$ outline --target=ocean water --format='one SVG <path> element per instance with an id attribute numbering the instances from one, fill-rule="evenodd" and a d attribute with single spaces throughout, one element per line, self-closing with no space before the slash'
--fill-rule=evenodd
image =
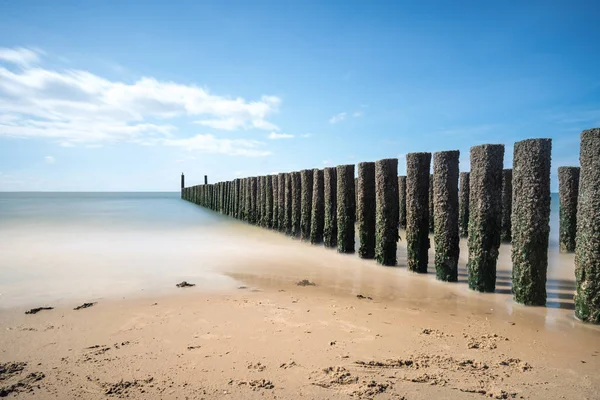
<path id="1" fill-rule="evenodd" d="M 349 263 L 349 258 L 292 240 L 282 235 L 242 223 L 182 200 L 179 193 L 0 193 L 0 308 L 32 304 L 69 302 L 76 299 L 89 300 L 145 293 L 168 293 L 176 290 L 174 284 L 182 280 L 194 281 L 201 290 L 229 290 L 241 284 L 234 276 L 263 270 L 271 277 L 289 269 L 292 262 L 299 262 L 298 270 L 311 266 L 341 270 Z M 561 261 L 558 257 L 558 195 L 552 194 L 550 249 L 550 269 L 559 270 Z M 360 271 L 362 263 L 353 267 Z M 399 265 L 403 256 L 399 253 Z"/>

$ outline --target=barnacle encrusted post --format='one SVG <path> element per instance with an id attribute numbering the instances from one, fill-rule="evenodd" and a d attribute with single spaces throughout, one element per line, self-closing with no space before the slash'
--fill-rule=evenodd
<path id="1" fill-rule="evenodd" d="M 585 322 L 600 324 L 600 245 L 600 194 L 600 128 L 582 131 L 580 150 L 580 180 L 577 210 L 577 228 L 575 262 L 576 289 L 575 300 L 575 316 Z"/>
<path id="2" fill-rule="evenodd" d="M 358 173 L 356 193 L 356 197 L 357 201 L 356 206 L 356 224 L 358 229 L 359 245 L 358 253 L 359 257 L 366 259 L 371 259 L 375 257 L 375 222 L 376 218 L 375 213 L 376 209 L 375 178 L 375 162 L 362 162 L 358 164 Z"/>
<path id="3" fill-rule="evenodd" d="M 301 221 L 301 176 L 300 172 L 292 172 L 291 189 L 292 197 L 291 202 L 292 206 L 291 223 L 291 230 L 290 235 L 294 237 L 300 237 Z"/>
<path id="4" fill-rule="evenodd" d="M 355 175 L 355 166 L 353 165 L 343 165 L 337 166 L 337 221 L 338 229 L 337 244 L 338 252 L 343 253 L 354 253 L 355 249 L 355 227 L 354 227 L 356 215 L 354 173 Z"/>
<path id="5" fill-rule="evenodd" d="M 577 218 L 577 200 L 579 189 L 579 185 L 580 167 L 558 167 L 559 195 L 560 204 L 559 209 L 559 235 L 560 251 L 570 253 L 575 251 L 576 228 Z"/>
<path id="6" fill-rule="evenodd" d="M 546 282 L 548 262 L 548 255 L 550 208 L 550 180 L 552 139 L 529 139 L 515 143 L 513 159 L 512 250 L 512 289 L 515 301 L 525 305 L 535 305 L 542 306 L 546 304 Z"/>
<path id="7" fill-rule="evenodd" d="M 325 247 L 334 248 L 337 246 L 337 169 L 333 167 L 324 168 L 324 224 L 323 239 Z"/>
<path id="8" fill-rule="evenodd" d="M 511 223 L 512 216 L 512 198 L 513 194 L 512 189 L 512 169 L 503 169 L 502 188 L 502 212 L 501 235 L 501 242 L 508 243 L 512 242 L 512 221 Z"/>
<path id="9" fill-rule="evenodd" d="M 312 211 L 313 183 L 313 169 L 306 169 L 301 171 L 301 230 L 301 239 L 305 241 L 310 240 Z"/>
<path id="10" fill-rule="evenodd" d="M 379 264 L 387 266 L 396 266 L 397 258 L 398 224 L 399 215 L 398 190 L 398 158 L 378 160 L 375 164 L 376 215 L 376 227 L 375 258 Z"/>
<path id="11" fill-rule="evenodd" d="M 469 204 L 470 184 L 469 172 L 460 172 L 459 205 L 459 231 L 460 237 L 468 237 Z"/>
<path id="12" fill-rule="evenodd" d="M 458 191 L 459 169 L 459 150 L 438 152 L 434 153 L 434 177 L 433 181 L 434 203 L 434 234 L 436 278 L 441 281 L 456 282 L 458 278 L 459 240 L 459 229 L 458 222 L 459 212 Z"/>
<path id="13" fill-rule="evenodd" d="M 486 144 L 470 148 L 470 190 L 468 246 L 469 251 L 467 268 L 469 288 L 482 292 L 491 292 L 495 291 L 497 257 L 500 244 L 502 173 L 504 156 L 504 145 L 498 144 Z"/>
<path id="14" fill-rule="evenodd" d="M 428 255 L 428 250 L 430 246 L 428 234 L 429 230 L 429 175 L 431 160 L 431 153 L 423 152 L 418 153 L 408 153 L 406 156 L 407 168 L 406 201 L 407 219 L 406 232 L 407 254 L 407 264 L 408 270 L 419 273 L 427 273 Z"/>
<path id="15" fill-rule="evenodd" d="M 312 210 L 311 217 L 311 223 L 310 240 L 312 244 L 318 244 L 323 242 L 324 222 L 324 171 L 319 169 L 314 169 L 313 172 Z"/>
<path id="16" fill-rule="evenodd" d="M 433 190 L 433 174 L 430 174 L 429 177 L 429 222 L 428 220 L 429 226 L 429 232 L 433 233 L 434 231 L 434 211 Z"/>
<path id="17" fill-rule="evenodd" d="M 399 176 L 398 179 L 399 206 L 399 229 L 406 229 L 406 176 Z"/>

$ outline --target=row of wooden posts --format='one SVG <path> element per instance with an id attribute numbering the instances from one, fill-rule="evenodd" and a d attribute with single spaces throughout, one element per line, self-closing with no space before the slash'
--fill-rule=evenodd
<path id="1" fill-rule="evenodd" d="M 398 159 L 387 159 L 358 163 L 358 178 L 355 179 L 355 165 L 349 165 L 237 179 L 213 184 L 206 184 L 185 188 L 182 174 L 182 198 L 215 211 L 316 244 L 336 249 L 341 253 L 355 253 L 355 223 L 359 240 L 358 254 L 361 258 L 374 259 L 383 266 L 397 265 L 397 242 L 400 238 L 398 228 L 406 229 L 407 269 L 419 273 L 427 273 L 430 230 L 434 236 L 436 278 L 443 281 L 454 282 L 458 281 L 459 239 L 468 237 L 468 284 L 471 289 L 483 292 L 494 292 L 496 283 L 496 264 L 501 242 L 512 242 L 512 289 L 515 301 L 525 305 L 546 305 L 550 203 L 551 139 L 527 139 L 514 144 L 513 169 L 503 169 L 504 145 L 491 143 L 470 148 L 470 172 L 459 172 L 459 150 L 433 153 L 433 175 L 429 174 L 432 158 L 431 153 L 409 153 L 406 157 L 406 176 L 397 177 Z M 562 167 L 558 168 L 560 207 L 560 251 L 575 252 L 576 276 L 575 315 L 585 322 L 600 323 L 600 128 L 581 132 L 580 167 Z"/>

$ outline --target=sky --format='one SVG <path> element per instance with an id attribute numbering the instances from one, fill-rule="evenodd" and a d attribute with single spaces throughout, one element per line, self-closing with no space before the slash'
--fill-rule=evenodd
<path id="1" fill-rule="evenodd" d="M 600 125 L 600 1 L 549 1 L 539 2 L 306 0 L 302 1 L 51 1 L 5 0 L 0 3 L 0 191 L 178 191 L 182 171 L 188 185 L 199 184 L 207 174 L 209 182 L 398 157 L 400 174 L 405 174 L 407 152 L 461 150 L 460 171 L 469 171 L 469 147 L 487 143 L 505 143 L 504 168 L 512 168 L 513 143 L 528 138 L 553 138 L 552 191 L 557 191 L 556 169 L 562 165 L 578 165 L 580 131 Z"/>

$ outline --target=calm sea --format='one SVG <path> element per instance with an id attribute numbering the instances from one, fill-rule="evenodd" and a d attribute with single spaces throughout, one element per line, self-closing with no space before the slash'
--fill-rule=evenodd
<path id="1" fill-rule="evenodd" d="M 271 240 L 269 236 L 257 237 L 259 230 L 247 229 L 239 222 L 207 210 L 180 199 L 179 193 L 0 193 L 0 307 L 79 298 L 91 300 L 110 295 L 126 295 L 134 292 L 163 290 L 167 287 L 171 290 L 178 281 L 189 280 L 208 290 L 234 287 L 239 283 L 221 272 L 232 264 L 244 259 L 246 250 L 241 250 L 244 237 L 253 236 L 249 247 L 255 248 L 258 240 Z M 551 246 L 554 250 L 558 245 L 558 196 L 552 194 Z M 231 239 L 232 232 L 237 232 L 234 244 Z"/>

